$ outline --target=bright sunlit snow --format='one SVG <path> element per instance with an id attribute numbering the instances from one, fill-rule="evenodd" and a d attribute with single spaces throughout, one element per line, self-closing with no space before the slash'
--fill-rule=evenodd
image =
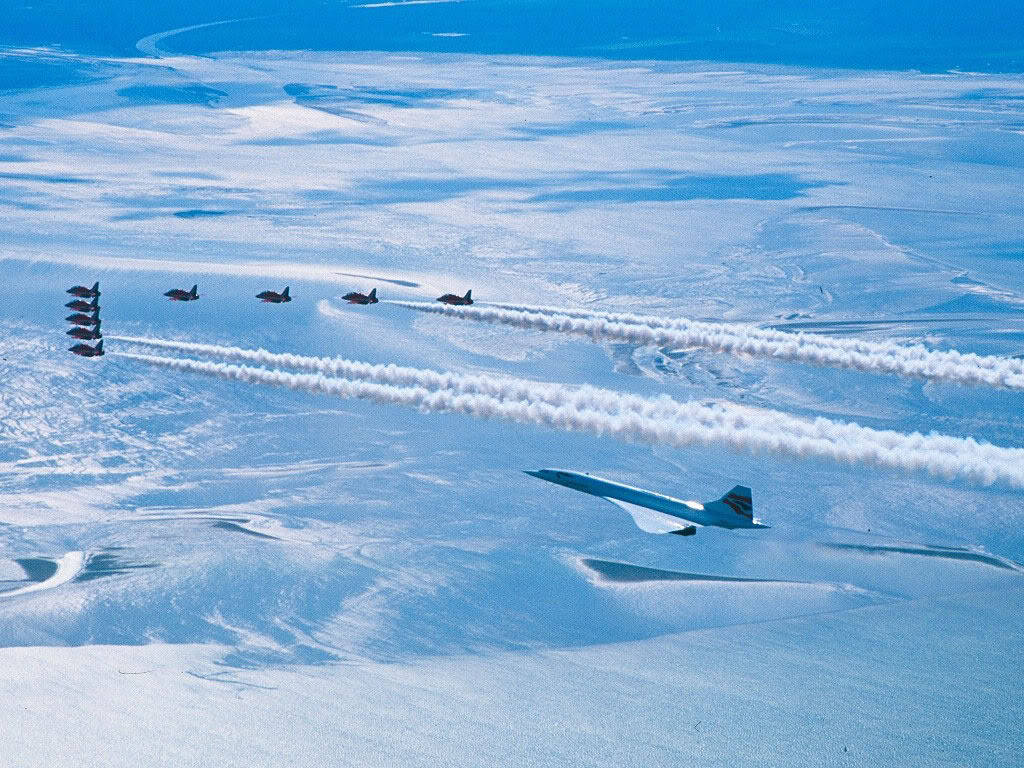
<path id="1" fill-rule="evenodd" d="M 970 15 L 942 1 L 945 26 L 905 9 L 869 13 L 853 2 L 827 12 L 781 2 L 777 15 L 737 1 L 682 17 L 672 4 L 471 1 L 277 5 L 231 1 L 216 10 L 185 0 L 151 11 L 112 0 L 70 11 L 19 4 L 0 38 L 0 372 L 0 724 L 0 765 L 723 765 L 1019 765 L 1024 604 L 1024 209 L 1024 62 L 1013 2 Z M 681 499 L 716 500 L 736 484 L 752 488 L 754 511 L 771 529 L 702 528 L 689 537 L 646 534 L 616 505 L 522 474 L 541 467 L 568 467 Z M 65 288 L 101 283 L 103 358 L 70 355 Z M 260 303 L 254 295 L 288 285 L 291 303 Z M 475 305 L 462 309 L 433 301 L 472 289 Z M 167 301 L 165 291 L 197 284 L 199 301 Z M 377 288 L 379 304 L 348 304 L 341 296 Z"/>

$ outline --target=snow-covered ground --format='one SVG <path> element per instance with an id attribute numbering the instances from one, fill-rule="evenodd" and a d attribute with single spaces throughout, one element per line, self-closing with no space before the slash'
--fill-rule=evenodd
<path id="1" fill-rule="evenodd" d="M 733 450 L 719 439 L 682 447 L 288 389 L 155 367 L 117 353 L 147 351 L 111 338 L 101 360 L 67 354 L 65 287 L 101 280 L 103 329 L 108 336 L 152 337 L 575 385 L 589 384 L 637 396 L 724 402 L 910 434 L 918 430 L 1021 448 L 1021 392 L 684 347 L 619 343 L 413 312 L 395 304 L 348 306 L 339 296 L 376 287 L 383 299 L 420 301 L 472 288 L 476 300 L 727 321 L 1019 359 L 1024 353 L 1024 245 L 1019 183 L 1024 146 L 1024 82 L 1019 75 L 845 71 L 767 66 L 445 54 L 264 52 L 126 59 L 36 49 L 3 52 L 6 63 L 59 67 L 69 78 L 0 93 L 0 265 L 7 289 L 0 319 L 0 661 L 2 765 L 342 765 L 1018 764 L 1020 753 L 1024 495 L 1011 484 L 934 476 L 899 463 L 844 462 L 823 451 Z M 565 465 L 685 498 L 715 499 L 735 484 L 749 485 L 769 531 L 702 530 L 692 538 L 646 535 L 612 505 L 524 476 L 519 469 Z M 252 296 L 288 284 L 295 301 L 266 306 Z M 166 302 L 163 291 L 196 283 L 200 302 Z"/>

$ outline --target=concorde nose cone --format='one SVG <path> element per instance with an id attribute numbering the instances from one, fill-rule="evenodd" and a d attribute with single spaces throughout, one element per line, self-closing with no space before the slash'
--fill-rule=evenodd
<path id="1" fill-rule="evenodd" d="M 543 470 L 523 470 L 524 473 L 535 477 L 543 479 Z"/>

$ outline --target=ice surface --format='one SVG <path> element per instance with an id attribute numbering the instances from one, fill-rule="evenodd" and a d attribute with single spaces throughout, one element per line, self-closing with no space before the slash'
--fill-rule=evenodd
<path id="1" fill-rule="evenodd" d="M 927 73 L 645 60 L 662 46 L 651 34 L 612 40 L 597 25 L 566 42 L 478 42 L 495 19 L 488 2 L 357 10 L 417 20 L 387 47 L 417 54 L 319 52 L 317 27 L 228 22 L 160 38 L 159 31 L 258 14 L 229 4 L 218 19 L 184 1 L 153 12 L 142 29 L 121 16 L 100 34 L 91 10 L 65 46 L 0 53 L 0 266 L 7 288 L 0 324 L 0 681 L 6 699 L 1 764 L 102 765 L 554 765 L 1016 765 L 1020 752 L 1022 494 L 1016 490 L 810 458 L 636 445 L 585 434 L 384 406 L 150 368 L 112 354 L 94 361 L 70 357 L 60 318 L 67 285 L 101 281 L 104 331 L 602 387 L 640 395 L 735 402 L 907 432 L 939 432 L 1020 447 L 1020 393 L 681 348 L 617 344 L 420 317 L 394 306 L 346 306 L 338 296 L 375 287 L 384 298 L 422 300 L 473 288 L 475 299 L 720 320 L 1011 357 L 1024 353 L 1020 172 L 1024 93 L 1020 75 L 948 71 L 959 48 L 924 46 Z M 563 465 L 681 497 L 714 498 L 739 482 L 754 488 L 756 510 L 773 528 L 739 533 L 705 528 L 692 538 L 647 536 L 610 504 L 535 482 L 519 469 Z M 26 5 L 6 33 L 20 47 L 48 43 Z M 963 61 L 979 61 L 1006 61 L 1011 49 L 992 37 Z M 281 307 L 256 302 L 255 293 L 289 284 L 295 301 Z M 201 301 L 167 303 L 162 291 L 199 282 Z M 774 62 L 864 64 L 782 52 Z M 171 58 L 130 58 L 140 37 Z M 561 53 L 576 59 L 481 54 Z"/>

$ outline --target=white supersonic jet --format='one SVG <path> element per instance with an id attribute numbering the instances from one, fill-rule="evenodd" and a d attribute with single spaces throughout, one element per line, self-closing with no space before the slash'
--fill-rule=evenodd
<path id="1" fill-rule="evenodd" d="M 766 528 L 770 527 L 753 516 L 751 488 L 737 485 L 720 499 L 704 503 L 682 500 L 579 472 L 557 469 L 523 470 L 526 474 L 605 499 L 629 513 L 639 528 L 647 532 L 659 534 L 668 533 L 685 536 L 695 535 L 698 526 L 716 526 L 730 529 L 743 528 Z"/>

